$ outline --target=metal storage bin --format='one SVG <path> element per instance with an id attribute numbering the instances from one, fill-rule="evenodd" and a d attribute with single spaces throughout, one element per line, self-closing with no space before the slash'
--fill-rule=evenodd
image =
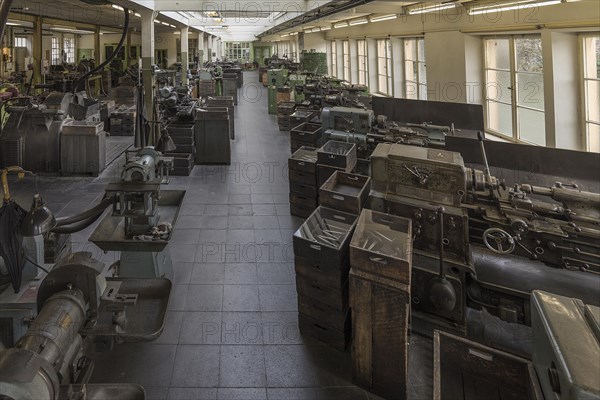
<path id="1" fill-rule="evenodd" d="M 214 108 L 203 108 L 197 109 L 195 119 L 195 144 L 196 148 L 195 159 L 196 164 L 231 164 L 231 152 L 229 126 L 229 113 L 228 108 Z"/>
<path id="2" fill-rule="evenodd" d="M 222 78 L 223 92 L 223 96 L 228 96 L 232 97 L 235 105 L 239 104 L 238 103 L 238 79 L 237 74 L 233 73 L 224 73 Z"/>
<path id="3" fill-rule="evenodd" d="M 291 146 L 291 152 L 293 153 L 301 147 L 303 146 L 320 147 L 322 143 L 322 128 L 320 125 L 308 123 L 303 123 L 292 128 L 290 132 Z"/>
<path id="4" fill-rule="evenodd" d="M 331 176 L 319 189 L 319 194 L 320 204 L 326 207 L 354 214 L 359 215 L 368 197 L 371 187 L 371 182 L 369 177 L 336 171 Z"/>
<path id="5" fill-rule="evenodd" d="M 317 170 L 317 148 L 308 146 L 302 146 L 292 155 L 288 162 L 290 170 L 305 172 L 311 174 L 316 174 Z"/>

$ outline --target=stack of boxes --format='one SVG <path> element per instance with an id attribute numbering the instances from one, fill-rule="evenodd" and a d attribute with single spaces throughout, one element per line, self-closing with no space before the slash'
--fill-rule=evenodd
<path id="1" fill-rule="evenodd" d="M 293 114 L 296 106 L 294 102 L 279 102 L 277 110 L 277 119 L 280 131 L 290 131 L 292 127 L 291 124 L 290 115 Z"/>
<path id="2" fill-rule="evenodd" d="M 120 106 L 111 113 L 110 118 L 110 132 L 111 136 L 134 136 L 135 132 L 136 108 L 135 106 Z"/>
<path id="3" fill-rule="evenodd" d="M 356 145 L 351 143 L 334 141 L 330 140 L 318 150 L 317 154 L 318 172 L 318 187 L 320 187 L 332 176 L 334 172 L 339 171 L 349 173 L 353 171 L 357 163 L 357 154 Z"/>
<path id="4" fill-rule="evenodd" d="M 349 285 L 353 340 L 352 347 L 353 379 L 359 385 L 385 398 L 407 399 L 408 363 L 408 329 L 411 299 L 412 232 L 410 219 L 398 217 L 365 209 L 358 220 L 355 233 L 350 244 L 350 264 Z"/>
<path id="5" fill-rule="evenodd" d="M 343 351 L 349 342 L 351 332 L 348 277 L 349 273 L 349 251 L 350 239 L 354 230 L 357 216 L 323 207 L 319 207 L 296 232 L 293 239 L 294 248 L 300 331 L 304 337 L 310 337 Z"/>
<path id="6" fill-rule="evenodd" d="M 296 126 L 293 126 L 290 132 L 291 150 L 292 154 L 298 150 L 301 146 L 306 146 L 318 148 L 322 146 L 322 126 L 317 124 L 307 123 L 302 123 Z"/>
<path id="7" fill-rule="evenodd" d="M 201 98 L 205 98 L 211 96 L 215 96 L 216 92 L 216 85 L 214 80 L 210 79 L 211 80 L 199 80 L 197 85 L 198 89 L 197 97 Z"/>
<path id="8" fill-rule="evenodd" d="M 176 146 L 176 148 L 173 152 L 165 154 L 168 156 L 174 158 L 174 169 L 171 173 L 171 175 L 178 176 L 189 176 L 194 165 L 195 150 L 194 133 L 194 126 L 190 124 L 170 124 L 167 128 L 168 133 Z"/>
<path id="9" fill-rule="evenodd" d="M 315 211 L 318 205 L 317 169 L 317 148 L 305 146 L 297 150 L 288 161 L 290 192 L 290 214 L 301 218 L 306 218 Z"/>

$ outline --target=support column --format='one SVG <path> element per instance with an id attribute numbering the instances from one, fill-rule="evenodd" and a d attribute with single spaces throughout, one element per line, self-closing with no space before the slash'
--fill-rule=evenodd
<path id="1" fill-rule="evenodd" d="M 94 56 L 96 63 L 97 66 L 101 63 L 101 59 L 100 30 L 100 26 L 96 26 L 95 28 L 94 35 Z"/>
<path id="2" fill-rule="evenodd" d="M 32 40 L 32 49 L 34 61 L 34 84 L 38 83 L 43 83 L 42 79 L 43 63 L 42 36 L 42 17 L 36 16 L 34 20 L 34 34 Z"/>
<path id="3" fill-rule="evenodd" d="M 158 13 L 152 10 L 139 10 L 142 17 L 141 31 L 142 41 L 142 77 L 144 85 L 144 102 L 146 118 L 149 120 L 154 120 L 154 100 L 155 82 L 152 67 L 154 63 L 155 47 L 155 37 L 154 20 Z M 151 128 L 147 145 L 155 145 L 154 124 L 150 124 Z"/>
<path id="4" fill-rule="evenodd" d="M 199 65 L 196 67 L 199 69 L 201 68 L 204 62 L 205 57 L 204 52 L 205 52 L 204 39 L 205 35 L 204 32 L 199 32 L 198 35 L 198 60 Z"/>
<path id="5" fill-rule="evenodd" d="M 181 56 L 182 70 L 181 72 L 182 76 L 181 81 L 182 79 L 182 85 L 188 85 L 189 59 L 189 36 L 188 38 L 189 32 L 189 26 L 185 26 L 180 29 L 181 49 Z"/>

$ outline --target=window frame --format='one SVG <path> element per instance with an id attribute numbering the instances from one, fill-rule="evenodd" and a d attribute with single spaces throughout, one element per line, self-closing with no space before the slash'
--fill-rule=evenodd
<path id="1" fill-rule="evenodd" d="M 357 47 L 357 64 L 358 80 L 358 84 L 369 85 L 369 71 L 368 50 L 367 39 L 360 39 L 356 41 Z M 361 54 L 361 45 L 365 46 L 362 56 Z M 361 65 L 365 66 L 361 69 Z"/>
<path id="2" fill-rule="evenodd" d="M 426 55 L 424 49 L 424 37 L 419 37 L 407 38 L 403 39 L 404 59 L 403 67 L 404 73 L 404 97 L 408 99 L 421 100 L 427 100 L 426 61 Z M 407 44 L 414 41 L 416 59 L 413 60 L 412 54 L 407 51 Z M 414 79 L 414 75 L 409 77 L 409 69 L 407 66 L 409 63 L 413 65 L 410 70 L 416 72 L 416 82 Z M 409 95 L 408 87 L 412 84 L 416 89 L 415 95 Z M 421 76 L 421 65 L 425 72 L 425 76 Z M 423 51 L 419 50 L 421 49 L 421 42 L 423 45 Z"/>
<path id="3" fill-rule="evenodd" d="M 64 37 L 63 40 L 63 51 L 65 52 L 66 56 L 66 63 L 69 64 L 74 64 L 75 62 L 75 56 L 76 48 L 75 37 Z"/>
<path id="4" fill-rule="evenodd" d="M 547 139 L 545 136 L 543 145 L 521 138 L 519 110 L 521 109 L 528 110 L 545 114 L 546 109 L 545 104 L 542 110 L 519 104 L 519 97 L 518 74 L 523 73 L 533 75 L 540 75 L 543 83 L 544 75 L 544 71 L 539 72 L 517 71 L 517 51 L 516 40 L 524 38 L 535 38 L 541 41 L 542 39 L 540 34 L 519 34 L 517 35 L 503 35 L 483 38 L 483 54 L 484 62 L 483 66 L 484 82 L 484 89 L 485 131 L 499 138 L 513 142 L 539 146 L 547 146 Z M 510 86 L 507 88 L 510 92 L 510 104 L 496 99 L 489 99 L 488 71 L 505 72 L 509 72 L 510 82 Z M 488 66 L 487 42 L 493 40 L 508 40 L 509 64 L 509 70 L 504 69 L 494 68 Z M 490 128 L 489 124 L 490 118 L 490 110 L 489 101 L 511 107 L 511 123 L 512 135 Z M 542 93 L 542 98 L 545 96 L 545 86 Z M 543 51 L 542 53 L 542 68 L 543 66 Z M 544 132 L 546 132 L 546 128 L 544 123 Z"/>
<path id="5" fill-rule="evenodd" d="M 15 48 L 19 47 L 20 48 L 27 48 L 27 37 L 25 36 L 15 36 L 14 39 L 14 46 Z"/>
<path id="6" fill-rule="evenodd" d="M 390 38 L 385 38 L 383 39 L 377 39 L 376 43 L 377 73 L 377 84 L 377 93 L 385 96 L 392 97 L 394 96 L 393 78 L 393 58 L 391 42 Z M 385 69 L 391 73 L 382 74 L 380 68 L 381 60 L 385 60 Z M 385 55 L 382 57 L 380 54 L 380 43 L 385 42 Z M 386 87 L 384 92 L 381 86 L 382 77 L 385 77 L 386 81 Z"/>
<path id="7" fill-rule="evenodd" d="M 343 40 L 342 43 L 342 58 L 343 74 L 342 79 L 349 82 L 351 81 L 351 77 L 350 54 L 350 45 L 349 40 Z"/>
<path id="8" fill-rule="evenodd" d="M 337 41 L 333 39 L 330 43 L 330 48 L 331 60 L 330 58 L 332 72 L 331 75 L 332 77 L 337 78 Z"/>
<path id="9" fill-rule="evenodd" d="M 599 38 L 596 40 L 600 41 L 600 34 L 594 33 L 580 33 L 581 59 L 581 95 L 583 108 L 581 114 L 583 128 L 584 150 L 588 152 L 596 152 L 596 149 L 591 149 L 590 130 L 590 125 L 596 126 L 596 128 L 600 133 L 600 121 L 596 121 L 589 119 L 588 110 L 590 108 L 589 104 L 588 87 L 587 82 L 592 81 L 597 82 L 600 87 L 600 73 L 597 78 L 588 77 L 586 65 L 588 60 L 586 41 L 591 38 Z M 600 143 L 600 137 L 596 140 Z"/>
<path id="10" fill-rule="evenodd" d="M 51 65 L 61 65 L 62 63 L 62 58 L 60 44 L 60 38 L 56 36 L 52 36 L 51 39 Z"/>

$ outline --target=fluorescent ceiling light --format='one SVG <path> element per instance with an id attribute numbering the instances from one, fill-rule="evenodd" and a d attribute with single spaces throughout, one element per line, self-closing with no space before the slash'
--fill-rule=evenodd
<path id="1" fill-rule="evenodd" d="M 170 26 L 170 24 L 166 22 L 162 21 L 161 20 L 161 24 L 166 26 Z"/>
<path id="2" fill-rule="evenodd" d="M 436 12 L 449 9 L 457 7 L 455 2 L 451 2 L 449 3 L 438 3 L 428 6 L 423 6 L 419 5 L 415 7 L 408 9 L 408 14 L 411 15 L 421 14 L 425 13 Z"/>
<path id="3" fill-rule="evenodd" d="M 288 33 L 281 35 L 281 37 L 287 37 L 291 35 Z"/>
<path id="4" fill-rule="evenodd" d="M 6 25 L 9 26 L 21 26 L 21 24 L 19 23 L 11 22 L 7 22 Z"/>
<path id="5" fill-rule="evenodd" d="M 377 17 L 374 17 L 370 18 L 370 22 L 378 22 L 395 19 L 397 18 L 397 16 L 396 14 L 392 14 L 390 15 L 385 15 Z"/>
<path id="6" fill-rule="evenodd" d="M 369 21 L 366 19 L 359 19 L 357 20 L 353 20 L 348 23 L 352 26 L 358 25 L 365 24 L 367 24 Z"/>
<path id="7" fill-rule="evenodd" d="M 141 14 L 140 14 L 136 12 L 135 11 L 134 16 L 135 16 L 139 18 L 141 18 Z"/>
<path id="8" fill-rule="evenodd" d="M 347 27 L 348 26 L 348 22 L 344 21 L 345 22 L 339 22 L 334 24 L 333 26 L 334 28 L 338 28 Z"/>
<path id="9" fill-rule="evenodd" d="M 155 23 L 160 24 L 161 22 L 159 20 L 155 19 L 154 22 Z"/>
<path id="10" fill-rule="evenodd" d="M 488 12 L 497 12 L 513 10 L 534 6 L 544 6 L 560 4 L 563 1 L 559 0 L 533 1 L 529 0 L 523 0 L 521 1 L 513 1 L 508 3 L 502 4 L 496 3 L 478 7 L 473 7 L 468 10 L 468 15 L 475 15 L 482 14 Z"/>
<path id="11" fill-rule="evenodd" d="M 291 35 L 289 36 L 293 36 L 298 35 L 298 32 L 294 32 L 289 34 Z"/>
<path id="12" fill-rule="evenodd" d="M 325 27 L 321 27 L 320 30 L 323 31 L 331 30 L 331 26 L 327 26 Z"/>
<path id="13" fill-rule="evenodd" d="M 124 10 L 123 7 L 120 6 L 115 4 L 112 4 L 112 8 L 123 11 Z"/>

